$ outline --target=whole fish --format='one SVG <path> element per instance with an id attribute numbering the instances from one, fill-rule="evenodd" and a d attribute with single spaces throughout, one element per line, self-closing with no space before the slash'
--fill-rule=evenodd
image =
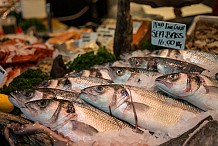
<path id="1" fill-rule="evenodd" d="M 65 77 L 78 77 L 82 76 L 89 77 L 94 77 L 106 79 L 110 80 L 111 79 L 108 74 L 108 70 L 106 68 L 98 69 L 91 68 L 91 69 L 84 70 L 74 71 L 65 75 Z"/>
<path id="2" fill-rule="evenodd" d="M 84 140 L 89 138 L 97 133 L 98 133 L 97 129 L 89 125 L 84 123 L 77 120 L 78 118 L 74 108 L 73 103 L 72 103 L 68 101 L 63 101 L 51 99 L 38 100 L 24 103 L 20 102 L 19 98 L 17 98 L 13 96 L 12 95 L 9 99 L 14 105 L 18 107 L 27 118 L 33 121 L 36 121 L 49 128 L 54 131 L 57 131 L 58 133 L 70 138 L 70 140 L 75 141 Z"/>
<path id="3" fill-rule="evenodd" d="M 114 83 L 121 84 L 136 86 L 145 88 L 149 90 L 155 90 L 155 79 L 158 77 L 163 75 L 163 74 L 158 72 L 150 71 L 143 69 L 136 68 L 124 67 L 111 67 L 108 69 L 108 73 L 111 79 Z"/>
<path id="4" fill-rule="evenodd" d="M 184 61 L 191 63 L 192 63 L 208 70 L 214 74 L 218 73 L 218 55 L 209 53 L 196 50 L 179 50 L 167 49 L 163 49 L 161 50 L 157 50 L 153 51 L 150 55 L 152 56 L 159 57 L 170 58 L 179 60 Z M 218 76 L 216 79 L 218 80 Z"/>
<path id="5" fill-rule="evenodd" d="M 63 90 L 67 90 L 75 92 L 80 92 L 82 88 L 83 89 L 87 87 L 96 85 L 109 84 L 114 83 L 110 80 L 104 79 L 93 77 L 86 77 L 81 76 L 77 77 L 66 77 L 57 79 L 53 79 L 45 81 L 39 84 L 36 88 L 54 88 Z"/>
<path id="6" fill-rule="evenodd" d="M 217 69 L 218 65 L 217 67 L 218 59 L 218 55 L 209 53 L 196 50 L 181 50 L 167 49 L 163 49 L 161 50 L 157 50 L 153 51 L 150 55 L 155 57 L 159 57 L 170 58 L 179 60 L 186 61 L 190 63 L 192 63 L 207 69 L 209 70 L 212 68 L 208 68 L 208 64 L 210 66 L 216 66 Z"/>
<path id="7" fill-rule="evenodd" d="M 166 74 L 183 72 L 186 73 L 200 73 L 204 75 L 207 75 L 215 79 L 215 74 L 197 65 L 182 61 L 168 58 L 156 57 L 133 57 L 129 59 L 129 63 L 130 63 L 132 67 L 140 68 L 144 68 L 150 70 L 155 70 L 161 73 Z"/>
<path id="8" fill-rule="evenodd" d="M 126 88 L 121 85 L 112 85 L 101 85 L 89 87 L 81 91 L 80 98 L 84 100 L 94 106 L 108 113 L 111 113 L 112 115 L 129 123 L 151 131 L 155 132 L 159 131 L 165 134 L 170 134 L 174 127 L 175 126 L 182 123 L 188 119 L 196 117 L 196 111 L 191 112 L 187 110 L 183 110 L 185 109 L 180 106 L 186 106 L 181 103 L 176 106 L 169 100 L 165 99 L 158 98 L 157 93 L 151 92 L 145 92 L 144 96 L 136 97 L 132 94 L 132 90 Z M 143 103 L 135 102 L 133 101 L 139 101 L 135 98 L 143 98 Z"/>
<path id="9" fill-rule="evenodd" d="M 46 96 L 46 98 L 40 99 L 39 97 L 35 97 L 36 94 L 31 97 L 26 97 L 24 100 L 24 96 L 20 96 L 22 91 L 18 92 L 12 92 L 9 99 L 15 106 L 19 107 L 26 117 L 34 121 L 38 121 L 42 124 L 46 126 L 51 128 L 52 130 L 56 130 L 63 134 L 67 137 L 67 132 L 71 132 L 71 128 L 77 123 L 92 127 L 96 131 L 100 132 L 112 130 L 118 130 L 127 127 L 131 127 L 129 125 L 113 117 L 112 117 L 105 113 L 85 103 L 72 102 L 72 100 L 66 100 L 65 101 L 66 97 L 62 97 L 62 99 L 54 99 L 51 92 L 45 92 L 37 91 Z M 68 125 L 68 130 L 61 127 L 67 128 Z M 32 100 L 37 99 L 39 100 Z M 69 126 L 71 124 L 72 126 Z M 82 129 L 85 130 L 87 129 Z M 74 140 L 76 139 L 71 139 Z"/>
<path id="10" fill-rule="evenodd" d="M 155 82 L 158 88 L 171 95 L 175 97 L 175 98 L 179 98 L 185 100 L 194 105 L 205 111 L 210 110 L 218 110 L 218 82 L 206 76 L 195 74 L 190 74 L 192 73 L 187 74 L 183 73 L 173 73 L 175 74 L 170 74 L 162 76 L 157 78 Z"/>

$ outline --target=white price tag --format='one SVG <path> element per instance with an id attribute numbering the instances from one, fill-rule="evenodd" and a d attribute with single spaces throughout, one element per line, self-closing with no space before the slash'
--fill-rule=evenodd
<path id="1" fill-rule="evenodd" d="M 97 33 L 93 32 L 90 33 L 84 32 L 82 35 L 80 42 L 80 47 L 84 46 L 85 45 L 90 42 L 96 42 L 97 40 Z"/>
<path id="2" fill-rule="evenodd" d="M 152 30 L 151 43 L 154 45 L 166 47 L 176 49 L 184 49 L 185 47 L 185 42 L 186 30 L 186 26 L 185 24 L 173 23 L 169 22 L 157 21 L 153 20 L 152 23 Z"/>
<path id="3" fill-rule="evenodd" d="M 1 85 L 4 78 L 7 73 L 0 65 L 0 83 Z"/>
<path id="4" fill-rule="evenodd" d="M 114 37 L 115 29 L 111 28 L 98 28 L 97 32 L 98 36 L 97 41 L 101 43 L 103 46 L 108 46 L 112 41 L 113 43 Z"/>

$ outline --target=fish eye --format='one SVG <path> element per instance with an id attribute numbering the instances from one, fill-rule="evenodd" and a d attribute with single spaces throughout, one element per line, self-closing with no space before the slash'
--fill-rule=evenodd
<path id="1" fill-rule="evenodd" d="M 135 60 L 134 62 L 135 66 L 140 66 L 141 64 L 140 60 Z"/>
<path id="2" fill-rule="evenodd" d="M 103 75 L 99 72 L 96 72 L 96 76 L 97 78 L 101 78 L 102 76 Z"/>
<path id="3" fill-rule="evenodd" d="M 72 85 L 71 84 L 71 83 L 69 79 L 67 78 L 64 82 L 64 86 Z"/>
<path id="4" fill-rule="evenodd" d="M 72 74 L 73 77 L 77 77 L 82 76 L 83 72 L 84 71 L 76 71 L 73 73 Z"/>
<path id="5" fill-rule="evenodd" d="M 122 75 L 123 73 L 124 72 L 120 69 L 119 68 L 116 72 L 117 75 Z"/>
<path id="6" fill-rule="evenodd" d="M 96 88 L 96 92 L 101 93 L 105 90 L 104 89 L 102 86 L 97 86 Z"/>
<path id="7" fill-rule="evenodd" d="M 48 106 L 47 105 L 50 103 L 47 101 L 43 100 L 37 103 L 40 108 L 44 108 Z"/>
<path id="8" fill-rule="evenodd" d="M 73 104 L 69 104 L 67 107 L 67 111 L 65 112 L 70 113 L 74 113 L 75 111 Z"/>
<path id="9" fill-rule="evenodd" d="M 33 92 L 31 91 L 25 91 L 23 94 L 24 96 L 28 98 L 33 96 Z"/>
<path id="10" fill-rule="evenodd" d="M 168 79 L 172 81 L 174 81 L 178 79 L 179 77 L 179 75 L 177 74 L 170 74 L 172 75 L 168 75 Z"/>
<path id="11" fill-rule="evenodd" d="M 128 94 L 127 90 L 123 89 L 121 91 L 121 95 L 125 97 L 129 96 L 129 92 Z"/>

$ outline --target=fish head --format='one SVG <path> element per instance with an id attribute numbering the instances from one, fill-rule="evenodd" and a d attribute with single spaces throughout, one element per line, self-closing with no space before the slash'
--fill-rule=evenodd
<path id="1" fill-rule="evenodd" d="M 111 80 L 111 77 L 110 77 L 108 68 L 103 68 L 101 69 L 100 69 L 96 72 L 94 77 L 106 79 Z"/>
<path id="2" fill-rule="evenodd" d="M 38 100 L 27 102 L 24 107 L 20 108 L 23 114 L 29 119 L 33 121 L 37 121 L 41 123 L 41 124 L 45 124 L 47 126 L 54 126 L 56 125 L 51 125 L 62 120 L 63 123 L 66 119 L 72 118 L 73 119 L 75 115 L 75 110 L 73 104 L 74 103 L 67 102 L 69 101 L 50 99 L 40 99 L 42 100 Z"/>
<path id="3" fill-rule="evenodd" d="M 43 94 L 43 93 L 36 90 L 28 89 L 20 91 L 15 91 L 11 92 L 9 97 L 10 103 L 11 101 L 13 105 L 17 107 L 23 107 L 25 103 L 29 102 L 30 101 L 41 99 L 42 99 L 44 95 Z"/>
<path id="4" fill-rule="evenodd" d="M 141 68 L 154 71 L 157 71 L 158 59 L 158 57 L 154 57 L 148 56 L 146 57 L 133 57 L 128 60 L 132 67 L 135 68 Z"/>
<path id="5" fill-rule="evenodd" d="M 129 91 L 122 86 L 113 84 L 114 85 L 101 85 L 93 86 L 86 88 L 81 91 L 80 98 L 81 98 L 87 102 L 104 111 L 109 113 L 110 111 L 118 107 L 128 100 L 129 100 L 130 96 L 130 95 Z"/>
<path id="6" fill-rule="evenodd" d="M 165 92 L 175 97 L 184 97 L 190 95 L 192 95 L 199 87 L 199 83 L 198 78 L 194 78 L 193 75 L 184 73 L 171 73 L 173 74 L 169 74 L 161 76 L 157 78 L 156 78 L 155 82 L 156 86 Z"/>
<path id="7" fill-rule="evenodd" d="M 110 76 L 112 81 L 116 83 L 125 83 L 131 76 L 131 72 L 124 67 L 110 67 L 109 72 L 108 70 L 109 76 Z"/>
<path id="8" fill-rule="evenodd" d="M 143 61 L 143 57 L 132 57 L 128 59 L 129 63 L 131 66 L 131 67 L 138 68 L 147 68 L 147 63 Z"/>

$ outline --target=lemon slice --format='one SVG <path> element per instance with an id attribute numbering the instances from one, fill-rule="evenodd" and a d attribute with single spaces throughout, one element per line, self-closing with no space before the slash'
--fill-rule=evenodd
<path id="1" fill-rule="evenodd" d="M 9 101 L 8 96 L 9 95 L 1 94 L 0 95 L 0 111 L 8 113 L 10 113 L 14 108 L 13 104 Z"/>

